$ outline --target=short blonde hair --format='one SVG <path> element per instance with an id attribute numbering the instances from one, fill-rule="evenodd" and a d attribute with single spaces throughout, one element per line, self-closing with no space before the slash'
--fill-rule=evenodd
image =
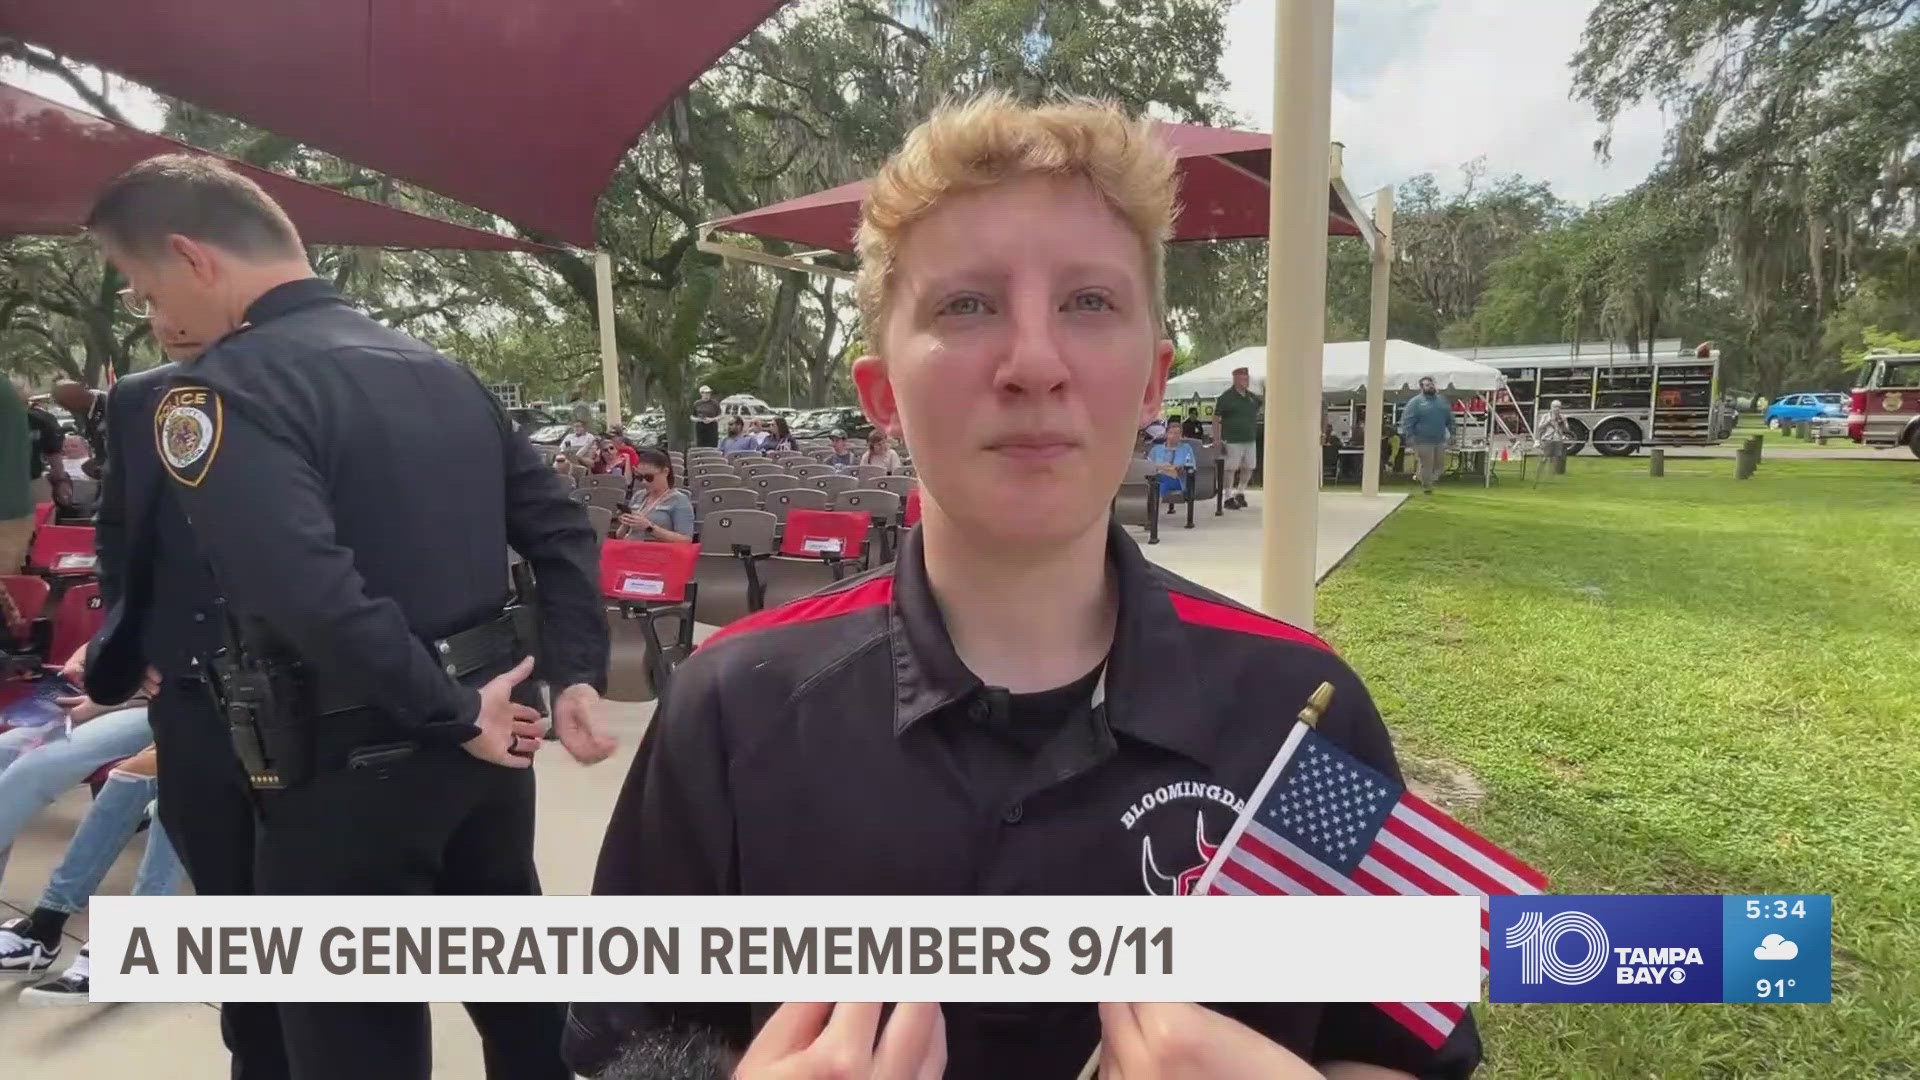
<path id="1" fill-rule="evenodd" d="M 1164 246 L 1172 231 L 1178 182 L 1173 151 L 1146 120 L 1132 118 L 1112 104 L 1077 97 L 1038 106 L 1024 106 L 1004 92 L 995 91 L 937 110 L 909 134 L 902 148 L 881 168 L 863 203 L 855 241 L 859 262 L 856 293 L 869 341 L 877 343 L 892 281 L 895 256 L 907 230 L 947 196 L 1035 175 L 1085 178 L 1140 239 L 1148 267 L 1150 295 L 1156 322 L 1163 308 Z"/>

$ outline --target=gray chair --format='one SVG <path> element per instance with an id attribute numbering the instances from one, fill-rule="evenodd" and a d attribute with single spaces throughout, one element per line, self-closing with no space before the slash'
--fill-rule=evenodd
<path id="1" fill-rule="evenodd" d="M 717 487 L 701 493 L 693 498 L 696 524 L 704 523 L 710 515 L 717 511 L 758 509 L 760 499 L 759 493 L 750 488 L 734 487 Z"/>
<path id="2" fill-rule="evenodd" d="M 1126 475 L 1116 494 L 1112 510 L 1114 520 L 1121 525 L 1146 528 L 1150 544 L 1157 544 L 1160 506 L 1157 481 L 1158 466 L 1143 458 L 1134 458 L 1129 461 Z"/>
<path id="3" fill-rule="evenodd" d="M 614 519 L 614 511 L 607 507 L 589 504 L 586 509 L 597 539 L 605 539 L 610 533 Z"/>
<path id="4" fill-rule="evenodd" d="M 834 456 L 834 452 L 830 447 L 822 449 L 816 449 L 807 452 L 810 457 L 823 464 L 827 462 Z"/>
<path id="5" fill-rule="evenodd" d="M 917 480 L 911 477 L 895 475 L 878 477 L 870 484 L 873 489 L 886 491 L 899 495 L 903 501 L 918 485 Z"/>
<path id="6" fill-rule="evenodd" d="M 740 487 L 743 482 L 738 475 L 728 472 L 703 473 L 692 478 L 689 486 L 696 499 L 700 495 L 715 489 Z"/>
<path id="7" fill-rule="evenodd" d="M 849 469 L 848 474 L 861 481 L 863 485 L 868 485 L 868 482 L 888 474 L 885 466 L 858 464 Z"/>
<path id="8" fill-rule="evenodd" d="M 1194 445 L 1196 469 L 1192 495 L 1197 502 L 1204 502 L 1214 500 L 1218 491 L 1220 452 L 1210 445 L 1196 440 L 1188 440 L 1187 445 Z"/>
<path id="9" fill-rule="evenodd" d="M 812 461 L 812 459 L 804 459 L 805 463 L 791 464 L 787 467 L 787 473 L 801 480 L 808 480 L 816 476 L 832 474 L 835 470 L 830 466 Z"/>
<path id="10" fill-rule="evenodd" d="M 855 488 L 859 483 L 854 477 L 832 473 L 816 476 L 804 482 L 826 493 L 830 499 L 842 492 Z"/>
<path id="11" fill-rule="evenodd" d="M 741 463 L 737 470 L 743 478 L 750 479 L 760 475 L 783 473 L 783 465 L 771 461 L 761 462 L 746 461 Z"/>
<path id="12" fill-rule="evenodd" d="M 721 627 L 759 609 L 764 601 L 757 568 L 772 554 L 777 523 L 774 514 L 759 510 L 744 509 L 716 511 L 701 524 L 701 552 L 693 578 L 698 587 L 698 620 Z"/>
<path id="13" fill-rule="evenodd" d="M 586 488 L 605 487 L 617 487 L 624 490 L 628 482 L 628 477 L 618 474 L 590 474 L 580 478 L 579 485 Z"/>
<path id="14" fill-rule="evenodd" d="M 902 496 L 885 490 L 873 488 L 857 488 L 840 492 L 833 497 L 831 504 L 833 510 L 866 512 L 878 521 L 890 521 L 899 513 L 903 500 Z"/>
<path id="15" fill-rule="evenodd" d="M 668 678 L 671 668 L 693 652 L 692 634 L 697 586 L 689 584 L 686 603 L 661 606 L 618 604 L 606 610 L 610 642 L 605 699 L 626 702 L 648 702 L 659 697 L 660 683 Z"/>
<path id="16" fill-rule="evenodd" d="M 796 477 L 778 472 L 757 474 L 744 482 L 746 486 L 758 492 L 763 498 L 771 492 L 778 491 L 801 486 L 801 481 Z"/>
<path id="17" fill-rule="evenodd" d="M 828 497 L 825 492 L 809 487 L 793 487 L 782 490 L 772 490 L 766 494 L 763 504 L 764 508 L 775 515 L 778 521 L 784 524 L 789 510 L 797 509 L 827 510 Z"/>
<path id="18" fill-rule="evenodd" d="M 612 511 L 617 510 L 626 497 L 624 486 L 599 485 L 580 488 L 575 494 L 584 493 L 587 497 L 586 502 L 591 507 L 600 507 Z"/>

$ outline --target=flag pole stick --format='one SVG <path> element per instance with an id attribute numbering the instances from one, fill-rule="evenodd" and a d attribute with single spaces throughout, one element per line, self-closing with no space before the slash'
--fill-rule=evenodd
<path id="1" fill-rule="evenodd" d="M 1330 705 L 1335 689 L 1330 682 L 1321 682 L 1297 715 L 1300 726 L 1288 737 L 1287 744 L 1250 802 L 1255 805 L 1269 787 L 1272 780 L 1291 755 L 1305 729 L 1315 727 Z M 1076 1076 L 1075 1080 L 1093 1080 L 1098 1070 L 1103 1044 L 1098 1041 L 1090 1056 Z M 1210 886 L 1218 866 L 1210 866 L 1194 889 L 1194 894 L 1204 894 L 1204 886 Z M 1229 851 L 1237 840 L 1241 826 L 1236 822 L 1236 828 L 1221 845 L 1216 860 Z"/>

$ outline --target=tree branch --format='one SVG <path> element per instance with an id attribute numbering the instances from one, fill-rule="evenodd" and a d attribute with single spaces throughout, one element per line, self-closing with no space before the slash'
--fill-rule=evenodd
<path id="1" fill-rule="evenodd" d="M 123 113 L 75 72 L 68 68 L 62 58 L 54 54 L 33 49 L 22 42 L 14 41 L 5 46 L 5 54 L 16 58 L 31 68 L 53 75 L 59 78 L 101 116 L 118 124 L 133 126 Z"/>

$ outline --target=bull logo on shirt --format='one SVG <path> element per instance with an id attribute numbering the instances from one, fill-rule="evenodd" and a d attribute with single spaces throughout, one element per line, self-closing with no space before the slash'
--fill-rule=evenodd
<path id="1" fill-rule="evenodd" d="M 1218 849 L 1218 845 L 1210 843 L 1206 837 L 1204 813 L 1195 812 L 1195 845 L 1200 859 L 1198 863 L 1170 876 L 1160 870 L 1154 859 L 1151 836 L 1143 836 L 1141 863 L 1142 881 L 1149 893 L 1155 895 L 1184 896 L 1191 895 Z"/>

